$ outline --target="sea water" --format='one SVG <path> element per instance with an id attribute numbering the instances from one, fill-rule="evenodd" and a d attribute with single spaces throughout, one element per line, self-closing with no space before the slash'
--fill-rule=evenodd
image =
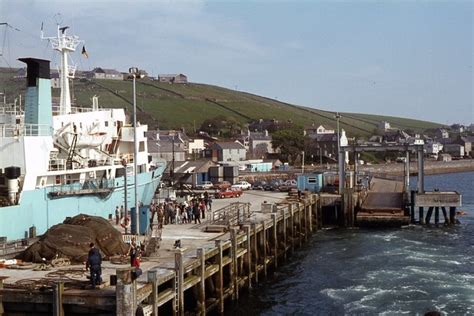
<path id="1" fill-rule="evenodd" d="M 422 315 L 428 311 L 436 310 L 448 315 L 459 315 L 474 314 L 474 172 L 426 176 L 424 189 L 455 190 L 462 194 L 463 206 L 459 209 L 467 211 L 467 215 L 458 217 L 461 224 L 454 227 L 433 227 L 411 226 L 399 229 L 379 230 L 328 230 L 318 231 L 303 248 L 295 252 L 289 260 L 264 282 L 255 287 L 227 310 L 228 315 L 252 314 L 259 315 L 404 315 Z"/>

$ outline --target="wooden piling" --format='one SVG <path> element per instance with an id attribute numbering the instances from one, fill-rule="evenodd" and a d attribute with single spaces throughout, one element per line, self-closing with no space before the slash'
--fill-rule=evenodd
<path id="1" fill-rule="evenodd" d="M 287 224 L 288 222 L 286 217 L 285 210 L 283 210 L 281 211 L 282 215 L 283 219 L 282 218 L 283 226 L 283 242 L 284 248 L 283 255 L 285 262 L 287 258 Z"/>
<path id="2" fill-rule="evenodd" d="M 419 222 L 421 225 L 424 224 L 424 209 L 423 207 L 419 207 Z"/>
<path id="3" fill-rule="evenodd" d="M 410 211 L 411 223 L 414 224 L 415 222 L 415 201 L 416 191 L 412 190 L 410 192 Z"/>
<path id="4" fill-rule="evenodd" d="M 179 315 L 184 315 L 184 273 L 183 256 L 185 249 L 183 248 L 179 248 L 175 250 L 175 270 L 177 281 L 177 287 L 176 291 L 177 295 L 177 308 L 176 313 Z"/>
<path id="5" fill-rule="evenodd" d="M 451 207 L 449 208 L 449 212 L 450 224 L 452 225 L 456 224 L 456 207 Z"/>
<path id="6" fill-rule="evenodd" d="M 147 281 L 152 284 L 152 291 L 150 299 L 150 301 L 152 309 L 152 315 L 154 316 L 158 316 L 158 288 L 157 271 L 155 270 L 149 270 L 147 273 Z"/>
<path id="7" fill-rule="evenodd" d="M 255 282 L 258 283 L 259 278 L 258 263 L 259 259 L 258 246 L 257 227 L 255 223 L 252 224 L 253 236 L 253 255 L 254 261 L 253 259 L 254 264 Z"/>
<path id="8" fill-rule="evenodd" d="M 293 204 L 289 204 L 290 216 L 290 227 L 291 233 L 290 231 L 291 237 L 291 252 L 293 252 L 294 251 L 295 241 L 295 219 L 294 205 Z"/>
<path id="9" fill-rule="evenodd" d="M 308 215 L 307 210 L 308 208 L 306 203 L 307 201 L 305 200 L 307 199 L 303 200 L 303 211 L 304 229 L 304 239 L 305 243 L 307 241 L 308 231 L 309 230 L 308 225 Z"/>
<path id="10" fill-rule="evenodd" d="M 425 221 L 426 225 L 429 225 L 430 223 L 431 218 L 433 211 L 433 207 L 429 207 L 427 213 Z"/>
<path id="11" fill-rule="evenodd" d="M 263 258 L 264 276 L 266 279 L 267 275 L 267 245 L 266 230 L 266 226 L 265 221 L 263 221 L 261 222 L 262 226 L 262 230 L 261 235 L 262 235 L 263 251 Z"/>
<path id="12" fill-rule="evenodd" d="M 4 309 L 3 302 L 3 298 L 0 292 L 0 316 L 3 316 L 5 312 Z M 8 278 L 9 277 L 6 277 L 0 276 L 0 291 L 3 290 L 3 286 L 4 280 Z"/>
<path id="13" fill-rule="evenodd" d="M 301 208 L 299 203 L 297 203 L 297 214 L 298 218 L 297 219 L 297 227 L 298 245 L 300 249 L 302 245 L 302 223 Z"/>
<path id="14" fill-rule="evenodd" d="M 435 207 L 435 225 L 438 226 L 439 224 L 439 207 Z"/>
<path id="15" fill-rule="evenodd" d="M 447 225 L 451 224 L 450 223 L 450 220 L 447 214 L 447 211 L 445 207 L 443 205 L 442 210 L 444 220 L 444 224 Z"/>
<path id="16" fill-rule="evenodd" d="M 231 228 L 230 230 L 231 248 L 231 263 L 230 270 L 231 278 L 230 276 L 231 282 L 231 286 L 233 289 L 232 291 L 233 295 L 233 299 L 239 300 L 238 299 L 239 294 L 238 291 L 238 276 L 239 274 L 237 260 L 237 231 L 235 228 Z"/>
<path id="17" fill-rule="evenodd" d="M 53 316 L 64 316 L 63 302 L 64 284 L 63 282 L 57 282 L 54 287 L 53 290 Z"/>
<path id="18" fill-rule="evenodd" d="M 218 280 L 217 281 L 218 307 L 218 312 L 221 314 L 225 313 L 224 312 L 224 286 L 223 265 L 223 247 L 222 242 L 221 240 L 217 240 L 216 239 L 215 244 L 218 249 L 217 259 L 218 263 L 219 269 L 217 276 Z"/>
<path id="19" fill-rule="evenodd" d="M 274 263 L 274 267 L 276 268 L 278 265 L 278 246 L 277 227 L 277 214 L 271 214 L 273 225 L 273 231 L 272 229 L 273 235 L 272 237 L 273 241 L 273 245 Z"/>
<path id="20" fill-rule="evenodd" d="M 252 256 L 251 237 L 251 227 L 247 225 L 246 227 L 245 225 L 245 231 L 247 238 L 246 246 L 247 250 L 246 258 L 247 262 L 248 284 L 249 290 L 252 286 Z"/>
<path id="21" fill-rule="evenodd" d="M 205 315 L 206 313 L 206 303 L 205 286 L 206 274 L 205 253 L 204 248 L 198 248 L 197 251 L 197 258 L 198 258 L 200 262 L 199 273 L 200 278 L 199 289 L 199 311 L 201 315 Z"/>
<path id="22" fill-rule="evenodd" d="M 136 288 L 134 285 L 135 281 L 132 278 L 132 270 L 131 266 L 126 268 L 118 269 L 116 271 L 117 278 L 116 291 L 116 314 L 119 316 L 124 316 L 135 315 L 136 307 Z"/>

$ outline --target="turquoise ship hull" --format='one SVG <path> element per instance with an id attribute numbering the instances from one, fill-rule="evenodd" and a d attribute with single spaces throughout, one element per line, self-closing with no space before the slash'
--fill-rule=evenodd
<path id="1" fill-rule="evenodd" d="M 45 233 L 49 228 L 64 221 L 66 217 L 71 217 L 82 213 L 107 218 L 111 215 L 115 215 L 115 210 L 117 206 L 124 205 L 125 196 L 124 177 L 113 178 L 113 187 L 105 194 L 99 194 L 52 196 L 52 187 L 47 187 L 29 191 L 23 191 L 18 205 L 3 207 L 0 208 L 0 237 L 7 237 L 8 240 L 15 240 L 28 237 L 29 228 L 34 226 L 38 235 Z M 137 193 L 138 201 L 145 205 L 149 205 L 160 182 L 165 166 L 160 166 L 159 168 L 148 172 L 137 174 Z M 127 198 L 128 208 L 135 206 L 134 191 L 134 176 L 127 176 Z"/>

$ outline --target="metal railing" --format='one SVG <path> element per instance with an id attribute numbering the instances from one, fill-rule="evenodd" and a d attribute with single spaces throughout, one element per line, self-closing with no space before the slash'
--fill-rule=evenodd
<path id="1" fill-rule="evenodd" d="M 49 193 L 75 193 L 73 192 L 79 193 L 82 191 L 86 191 L 90 192 L 97 191 L 102 191 L 105 189 L 111 189 L 115 188 L 115 179 L 94 179 L 90 180 L 85 180 L 83 183 L 79 182 L 75 182 L 67 184 L 62 184 L 54 185 L 48 188 Z"/>
<path id="2" fill-rule="evenodd" d="M 53 132 L 53 128 L 47 124 L 5 124 L 0 126 L 0 137 L 5 137 L 26 136 L 51 136 Z"/>
<path id="3" fill-rule="evenodd" d="M 236 202 L 217 210 L 212 212 L 211 218 L 210 220 L 211 224 L 217 224 L 231 226 L 238 225 L 250 219 L 251 214 L 250 209 L 250 203 Z"/>

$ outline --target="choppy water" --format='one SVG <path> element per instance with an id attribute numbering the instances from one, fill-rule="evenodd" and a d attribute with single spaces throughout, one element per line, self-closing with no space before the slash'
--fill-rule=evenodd
<path id="1" fill-rule="evenodd" d="M 252 314 L 271 315 L 354 315 L 382 315 L 423 314 L 428 311 L 437 310 L 450 315 L 474 314 L 474 172 L 426 177 L 425 189 L 455 190 L 463 194 L 463 210 L 468 211 L 468 216 L 459 217 L 461 225 L 449 228 L 436 228 L 412 227 L 394 230 L 352 230 L 320 231 L 282 267 L 264 283 L 255 288 L 226 311 L 230 315 Z"/>

